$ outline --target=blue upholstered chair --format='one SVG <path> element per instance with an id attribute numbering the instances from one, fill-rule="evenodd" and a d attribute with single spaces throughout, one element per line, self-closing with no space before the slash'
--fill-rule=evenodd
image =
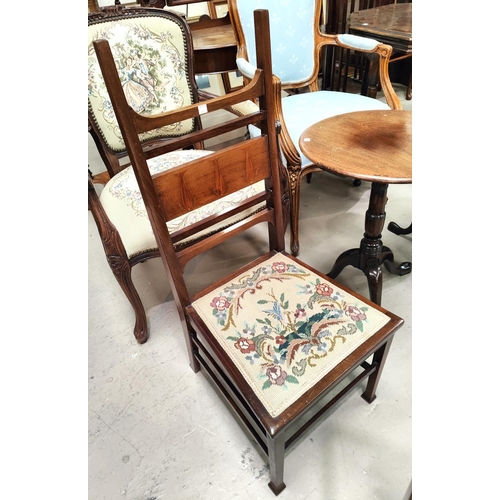
<path id="1" fill-rule="evenodd" d="M 136 317 L 134 335 L 139 343 L 145 343 L 148 337 L 147 320 L 143 304 L 132 281 L 132 266 L 159 255 L 158 248 L 132 167 L 126 163 L 128 154 L 95 53 L 93 41 L 105 38 L 111 46 L 123 88 L 129 104 L 133 110 L 143 115 L 157 114 L 185 107 L 199 101 L 193 68 L 193 51 L 190 31 L 185 21 L 177 14 L 159 9 L 126 7 L 119 5 L 104 8 L 88 15 L 88 116 L 90 131 L 107 169 L 106 175 L 95 176 L 90 173 L 88 181 L 88 205 L 96 223 L 108 262 L 114 275 L 132 306 Z M 141 134 L 140 140 L 148 159 L 148 166 L 152 174 L 160 173 L 211 153 L 203 149 L 173 150 L 169 145 L 173 139 L 197 130 L 202 126 L 196 116 Z M 185 248 L 207 235 L 202 232 L 195 238 L 190 236 L 193 225 L 200 226 L 235 208 L 263 189 L 261 184 L 240 190 L 216 202 L 203 206 L 169 222 L 167 226 L 178 249 Z M 226 218 L 223 223 L 211 227 L 211 231 L 223 229 L 252 214 L 254 210 L 248 210 L 235 217 Z M 99 196 L 93 185 L 98 183 L 105 184 Z"/>
<path id="2" fill-rule="evenodd" d="M 228 5 L 238 44 L 238 68 L 245 78 L 252 78 L 255 66 L 255 42 L 253 32 L 253 10 L 266 9 L 270 14 L 273 72 L 281 81 L 281 89 L 276 97 L 276 114 L 281 123 L 280 145 L 289 176 L 291 209 L 290 213 L 291 235 L 290 248 L 293 256 L 299 253 L 299 236 L 298 232 L 300 191 L 302 177 L 320 169 L 301 153 L 298 144 L 299 136 L 308 126 L 330 116 L 354 111 L 378 109 L 401 109 L 400 101 L 394 91 L 388 76 L 388 64 L 392 51 L 391 47 L 373 40 L 346 34 L 340 35 L 327 35 L 320 32 L 321 0 L 302 0 L 298 3 L 291 0 L 228 0 Z M 327 45 L 339 46 L 356 50 L 379 59 L 380 83 L 388 104 L 363 96 L 349 93 L 319 90 L 318 77 L 320 66 L 321 48 Z M 235 109 L 236 113 L 247 114 L 252 108 L 252 104 L 247 104 L 245 108 Z M 250 127 L 250 136 L 259 134 L 258 128 Z M 283 91 L 291 94 L 281 99 Z"/>

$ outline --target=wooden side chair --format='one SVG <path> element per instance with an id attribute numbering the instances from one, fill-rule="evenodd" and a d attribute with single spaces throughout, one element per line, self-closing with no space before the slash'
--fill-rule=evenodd
<path id="1" fill-rule="evenodd" d="M 133 308 L 135 315 L 134 335 L 139 343 L 145 343 L 148 337 L 147 319 L 143 305 L 132 280 L 132 267 L 160 254 L 132 167 L 119 161 L 126 158 L 129 152 L 116 118 L 94 49 L 93 40 L 106 39 L 112 48 L 114 59 L 112 66 L 119 72 L 122 86 L 128 102 L 134 111 L 142 115 L 161 113 L 199 103 L 194 76 L 191 34 L 185 20 L 176 14 L 158 9 L 125 7 L 117 5 L 88 14 L 88 115 L 92 134 L 106 166 L 109 180 L 97 179 L 89 172 L 88 182 L 88 205 L 96 223 L 110 268 Z M 211 153 L 201 149 L 202 141 L 188 142 L 174 148 L 180 150 L 164 149 L 172 140 L 201 129 L 200 116 L 193 116 L 142 133 L 138 139 L 152 173 L 161 172 Z M 204 238 L 204 232 L 194 236 L 190 233 L 192 224 L 199 225 L 218 217 L 220 213 L 230 211 L 257 193 L 260 187 L 249 186 L 222 199 L 195 209 L 167 223 L 176 247 L 184 248 Z M 246 212 L 237 211 L 234 216 L 226 219 L 216 227 L 211 226 L 210 231 L 223 230 L 226 226 L 239 221 L 260 207 L 253 207 Z M 94 187 L 95 183 L 105 183 L 99 197 Z"/>
<path id="2" fill-rule="evenodd" d="M 272 75 L 268 11 L 255 11 L 256 67 L 252 80 L 241 90 L 178 110 L 147 117 L 138 114 L 128 105 L 107 40 L 94 41 L 94 45 L 157 242 L 166 273 L 169 279 L 184 331 L 191 367 L 196 373 L 201 369 L 211 380 L 270 459 L 270 487 L 277 496 L 284 488 L 284 451 L 315 422 L 364 381 L 368 384 L 361 396 L 370 403 L 375 399 L 375 394 L 394 333 L 403 323 L 402 319 L 334 281 L 284 251 L 283 197 L 280 172 L 283 168 L 279 155 L 277 135 L 280 125 L 276 120 L 274 100 L 278 80 Z M 149 130 L 222 109 L 248 99 L 258 100 L 259 108 L 255 112 L 176 139 L 177 146 L 213 137 L 251 123 L 260 127 L 261 135 L 152 176 L 138 138 Z M 265 224 L 269 238 L 269 252 L 198 292 L 189 291 L 184 278 L 184 267 L 189 260 L 258 224 Z M 246 208 L 264 206 L 261 210 L 242 222 L 206 238 L 200 243 L 179 251 L 166 227 L 170 220 L 262 181 L 264 188 L 247 202 Z"/>
<path id="3" fill-rule="evenodd" d="M 300 187 L 302 178 L 320 169 L 301 152 L 298 143 L 301 134 L 309 126 L 321 120 L 338 114 L 356 111 L 378 109 L 401 109 L 401 104 L 388 78 L 388 64 L 393 48 L 375 40 L 349 35 L 327 35 L 320 32 L 320 21 L 322 0 L 303 0 L 296 6 L 284 8 L 282 4 L 273 0 L 259 0 L 259 8 L 270 10 L 270 16 L 273 64 L 273 73 L 281 80 L 281 89 L 277 89 L 275 103 L 277 116 L 281 123 L 280 146 L 286 165 L 289 177 L 291 197 L 290 229 L 290 248 L 293 255 L 299 255 L 299 221 Z M 336 46 L 359 51 L 371 57 L 379 57 L 380 81 L 388 104 L 365 96 L 341 92 L 319 90 L 318 79 L 322 47 Z M 238 68 L 245 78 L 250 79 L 254 71 L 256 53 L 253 35 L 253 20 L 252 13 L 256 3 L 252 0 L 228 0 L 228 6 L 238 45 Z M 257 127 L 249 127 L 250 136 L 259 135 Z M 282 90 L 290 94 L 282 99 Z M 241 114 L 249 111 L 242 109 Z"/>

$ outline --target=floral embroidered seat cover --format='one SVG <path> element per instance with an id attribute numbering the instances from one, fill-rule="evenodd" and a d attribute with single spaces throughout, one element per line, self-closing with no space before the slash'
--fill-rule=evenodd
<path id="1" fill-rule="evenodd" d="M 236 279 L 193 302 L 192 306 L 210 328 L 213 335 L 224 348 L 272 417 L 276 417 L 351 353 L 389 321 L 389 316 L 361 302 L 354 296 L 321 279 L 317 274 L 297 265 L 295 261 L 282 254 L 277 255 L 242 274 Z"/>

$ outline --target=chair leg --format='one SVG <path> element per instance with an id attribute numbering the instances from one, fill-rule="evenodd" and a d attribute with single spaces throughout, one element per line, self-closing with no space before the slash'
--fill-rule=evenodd
<path id="1" fill-rule="evenodd" d="M 136 316 L 136 321 L 134 329 L 134 335 L 138 343 L 142 344 L 146 342 L 148 338 L 147 322 L 145 311 L 139 296 L 131 278 L 131 270 L 132 266 L 118 231 L 105 212 L 94 189 L 90 173 L 88 179 L 88 207 L 94 217 L 108 263 L 114 275 L 132 306 Z"/>
<path id="2" fill-rule="evenodd" d="M 392 342 L 393 336 L 373 354 L 373 363 L 377 363 L 378 365 L 374 372 L 368 377 L 367 386 L 365 392 L 360 396 L 368 402 L 368 403 L 372 403 L 376 398 L 376 391 L 390 347 Z"/>
<path id="3" fill-rule="evenodd" d="M 411 100 L 412 98 L 412 74 L 410 74 L 410 75 L 406 92 L 406 100 Z"/>
<path id="4" fill-rule="evenodd" d="M 182 325 L 188 354 L 189 364 L 194 373 L 199 372 L 201 368 L 200 363 L 195 353 L 195 349 L 198 349 L 193 340 L 196 334 L 191 328 L 189 321 L 185 320 Z"/>
<path id="5" fill-rule="evenodd" d="M 137 291 L 132 281 L 131 271 L 132 267 L 128 259 L 118 255 L 110 256 L 106 255 L 109 264 L 117 281 L 128 299 L 135 313 L 136 319 L 134 330 L 134 336 L 139 344 L 144 344 L 148 338 L 147 320 L 144 307 Z"/>
<path id="6" fill-rule="evenodd" d="M 285 446 L 284 433 L 279 434 L 274 440 L 271 436 L 267 435 L 267 441 L 271 480 L 268 485 L 276 496 L 284 490 L 286 486 L 283 481 L 284 473 L 284 458 Z"/>
<path id="7" fill-rule="evenodd" d="M 301 177 L 300 173 L 290 172 L 289 176 L 290 184 L 290 250 L 293 256 L 298 256 L 300 246 L 299 239 L 299 218 L 300 196 L 300 191 Z"/>

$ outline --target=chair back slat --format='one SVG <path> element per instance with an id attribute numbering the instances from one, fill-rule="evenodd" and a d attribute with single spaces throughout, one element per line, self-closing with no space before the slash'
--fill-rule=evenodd
<path id="1" fill-rule="evenodd" d="M 223 197 L 268 178 L 271 175 L 267 145 L 268 137 L 259 137 L 182 165 L 154 176 L 153 180 L 158 197 L 166 219 L 168 221 L 213 202 Z"/>

